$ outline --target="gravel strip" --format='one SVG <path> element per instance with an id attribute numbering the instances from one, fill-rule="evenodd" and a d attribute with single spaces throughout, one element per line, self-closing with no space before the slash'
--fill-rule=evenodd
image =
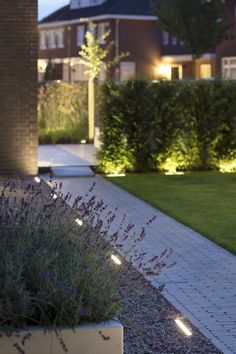
<path id="1" fill-rule="evenodd" d="M 124 345 L 125 347 L 124 354 L 157 354 L 161 353 L 166 354 L 215 354 L 222 353 L 207 339 L 167 301 L 151 284 L 142 277 L 138 280 L 133 280 L 132 273 L 138 273 L 134 270 L 129 269 L 130 279 L 130 286 L 133 287 L 132 294 L 129 299 L 125 302 L 123 310 L 119 318 L 124 327 Z M 177 317 L 183 319 L 185 324 L 192 330 L 193 335 L 190 337 L 185 336 L 176 326 L 174 321 Z"/>

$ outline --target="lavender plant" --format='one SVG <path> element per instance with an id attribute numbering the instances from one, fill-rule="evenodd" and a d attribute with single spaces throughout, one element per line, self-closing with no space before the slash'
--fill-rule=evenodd
<path id="1" fill-rule="evenodd" d="M 127 266 L 117 267 L 111 260 L 111 254 L 114 248 L 120 253 L 126 255 L 130 264 L 135 263 L 137 268 L 150 277 L 158 275 L 163 268 L 169 267 L 165 261 L 171 253 L 165 250 L 161 256 L 146 260 L 146 252 L 139 253 L 136 248 L 145 236 L 145 228 L 137 236 L 134 231 L 134 225 L 125 225 L 125 215 L 118 230 L 110 231 L 116 216 L 116 211 L 112 212 L 108 210 L 103 201 L 98 201 L 91 195 L 93 187 L 89 191 L 85 198 L 79 197 L 72 202 L 70 195 L 62 195 L 60 186 L 55 185 L 53 189 L 49 189 L 43 182 L 38 185 L 31 181 L 6 181 L 0 191 L 0 328 L 22 328 L 34 325 L 43 327 L 47 329 L 68 326 L 73 327 L 85 322 L 101 322 L 114 318 L 121 308 L 124 297 L 129 295 L 130 288 L 127 282 Z M 147 222 L 147 226 L 154 221 L 153 217 Z"/>

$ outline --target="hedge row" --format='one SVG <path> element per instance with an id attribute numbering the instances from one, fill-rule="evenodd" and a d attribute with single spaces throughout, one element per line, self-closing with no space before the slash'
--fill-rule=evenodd
<path id="1" fill-rule="evenodd" d="M 164 81 L 157 83 L 153 83 L 141 80 L 133 80 L 120 84 L 112 82 L 108 82 L 103 85 L 100 95 L 100 117 L 102 124 L 100 159 L 100 169 L 106 173 L 118 173 L 127 170 L 141 171 L 156 170 L 174 171 L 179 170 L 188 170 L 217 169 L 222 162 L 231 163 L 236 157 L 236 82 L 216 80 L 217 81 L 175 82 Z"/>
<path id="2" fill-rule="evenodd" d="M 52 143 L 54 144 L 59 143 L 79 143 L 82 139 L 86 139 L 87 135 L 87 123 L 88 119 L 87 106 L 87 84 L 81 83 L 70 84 L 63 82 L 53 82 L 39 87 L 38 104 L 39 141 L 41 144 Z"/>

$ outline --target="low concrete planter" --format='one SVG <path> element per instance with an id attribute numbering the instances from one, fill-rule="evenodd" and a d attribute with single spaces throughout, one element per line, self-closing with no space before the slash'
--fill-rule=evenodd
<path id="1" fill-rule="evenodd" d="M 95 324 L 81 325 L 76 327 L 74 331 L 70 329 L 64 329 L 58 332 L 58 337 L 54 331 L 49 331 L 44 334 L 44 330 L 32 328 L 16 333 L 9 337 L 0 334 L 0 354 L 16 354 L 21 352 L 17 349 L 17 345 L 24 350 L 25 354 L 65 354 L 65 347 L 63 350 L 63 345 L 65 344 L 68 354 L 123 354 L 123 326 L 117 321 L 111 321 L 103 324 Z M 22 340 L 28 333 L 32 333 L 30 337 L 26 337 L 24 347 L 22 344 Z"/>

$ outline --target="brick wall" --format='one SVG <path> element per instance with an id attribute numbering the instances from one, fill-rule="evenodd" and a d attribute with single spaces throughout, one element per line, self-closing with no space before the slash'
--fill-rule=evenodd
<path id="1" fill-rule="evenodd" d="M 0 0 L 0 174 L 9 174 L 32 175 L 37 174 L 37 66 L 37 0 Z"/>

